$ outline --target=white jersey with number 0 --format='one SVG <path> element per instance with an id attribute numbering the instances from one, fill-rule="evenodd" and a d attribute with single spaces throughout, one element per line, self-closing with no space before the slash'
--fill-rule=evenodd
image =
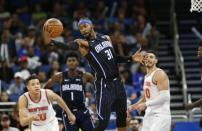
<path id="1" fill-rule="evenodd" d="M 26 97 L 28 101 L 27 108 L 30 115 L 37 114 L 39 115 L 40 119 L 39 121 L 32 121 L 33 126 L 34 125 L 38 125 L 38 126 L 47 124 L 52 121 L 56 119 L 55 114 L 56 116 L 56 114 L 53 108 L 51 103 L 49 101 L 47 97 L 47 94 L 45 89 L 41 89 L 40 91 L 41 95 L 40 96 L 40 100 L 38 102 L 34 102 L 30 96 L 28 92 L 27 92 L 24 94 Z"/>
<path id="2" fill-rule="evenodd" d="M 156 68 L 158 69 L 154 70 L 151 74 L 147 74 L 145 77 L 144 84 L 143 88 L 145 93 L 145 97 L 146 101 L 149 101 L 156 98 L 159 94 L 159 89 L 158 91 L 157 83 L 154 83 L 153 78 L 154 74 L 158 71 L 162 69 Z M 162 103 L 158 105 L 150 106 L 148 106 L 146 110 L 146 114 L 154 113 L 158 113 L 168 115 L 170 115 L 170 101 L 165 101 L 162 105 Z"/>

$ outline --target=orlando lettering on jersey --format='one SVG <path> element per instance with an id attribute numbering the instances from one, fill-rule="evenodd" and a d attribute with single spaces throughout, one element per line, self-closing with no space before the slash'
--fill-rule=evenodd
<path id="1" fill-rule="evenodd" d="M 75 91 L 82 91 L 83 89 L 82 85 L 78 84 L 66 84 L 62 85 L 62 91 L 68 91 L 66 90 Z"/>
<path id="2" fill-rule="evenodd" d="M 111 42 L 107 41 L 106 41 L 102 42 L 102 43 L 95 46 L 95 49 L 97 53 L 98 53 L 104 49 L 108 47 L 112 47 L 112 46 Z"/>

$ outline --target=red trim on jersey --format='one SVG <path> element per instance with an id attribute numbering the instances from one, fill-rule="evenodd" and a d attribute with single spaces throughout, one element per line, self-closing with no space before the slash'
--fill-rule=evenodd
<path id="1" fill-rule="evenodd" d="M 28 109 L 29 112 L 34 112 L 41 111 L 48 110 L 48 106 L 42 106 L 44 107 L 40 107 L 32 108 Z"/>
<path id="2" fill-rule="evenodd" d="M 26 95 L 24 94 L 23 94 L 25 97 L 27 101 L 27 106 L 25 107 L 28 107 L 28 99 Z"/>
<path id="3" fill-rule="evenodd" d="M 35 103 L 39 103 L 40 102 L 42 97 L 41 90 L 40 91 L 40 99 L 36 102 L 32 99 L 29 93 L 28 94 L 29 97 L 31 101 Z"/>
<path id="4" fill-rule="evenodd" d="M 45 89 L 45 92 L 48 104 L 50 104 L 50 102 L 47 95 L 47 91 Z"/>

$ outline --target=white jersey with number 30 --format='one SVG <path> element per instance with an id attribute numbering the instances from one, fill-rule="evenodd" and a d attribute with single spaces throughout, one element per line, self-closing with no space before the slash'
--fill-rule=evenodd
<path id="1" fill-rule="evenodd" d="M 40 99 L 38 102 L 34 102 L 31 98 L 28 92 L 24 94 L 26 97 L 28 101 L 27 108 L 30 115 L 37 114 L 39 115 L 40 119 L 39 121 L 32 121 L 32 124 L 37 125 L 43 125 L 48 123 L 56 119 L 55 114 L 56 114 L 53 108 L 51 103 L 49 101 L 47 97 L 46 91 L 45 89 L 41 89 L 40 92 L 41 92 Z"/>
<path id="2" fill-rule="evenodd" d="M 157 86 L 157 83 L 154 83 L 153 78 L 154 74 L 158 71 L 162 69 L 157 68 L 157 69 L 152 72 L 152 73 L 145 76 L 144 84 L 143 89 L 144 89 L 145 97 L 146 101 L 149 101 L 156 98 L 159 94 L 159 90 Z M 162 104 L 152 106 L 148 106 L 146 110 L 147 115 L 149 113 L 158 113 L 170 115 L 170 101 L 166 101 Z"/>

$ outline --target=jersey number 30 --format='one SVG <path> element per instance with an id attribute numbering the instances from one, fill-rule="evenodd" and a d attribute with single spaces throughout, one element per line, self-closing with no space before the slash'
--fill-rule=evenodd
<path id="1" fill-rule="evenodd" d="M 107 53 L 108 60 L 112 59 L 113 57 L 112 53 L 110 49 L 106 50 L 105 51 L 106 55 Z"/>

